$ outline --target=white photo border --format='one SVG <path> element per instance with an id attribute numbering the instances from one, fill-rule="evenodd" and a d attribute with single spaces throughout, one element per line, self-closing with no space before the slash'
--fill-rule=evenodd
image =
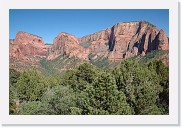
<path id="1" fill-rule="evenodd" d="M 159 0 L 155 1 L 147 0 L 88 0 L 36 0 L 7 0 L 5 1 L 1 1 L 0 6 L 0 40 L 1 44 L 0 51 L 1 51 L 0 58 L 0 102 L 1 115 L 0 122 L 3 124 L 31 124 L 67 125 L 179 125 L 179 73 L 178 69 L 179 65 L 179 60 L 178 28 L 178 0 Z M 169 115 L 86 115 L 88 116 L 80 115 L 18 115 L 9 115 L 9 9 L 169 9 L 169 72 Z"/>

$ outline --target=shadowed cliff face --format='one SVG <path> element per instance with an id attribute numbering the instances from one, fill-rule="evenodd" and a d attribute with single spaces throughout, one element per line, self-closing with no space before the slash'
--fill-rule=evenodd
<path id="1" fill-rule="evenodd" d="M 163 30 L 159 30 L 153 25 L 148 22 L 144 21 L 137 21 L 135 22 L 124 22 L 118 23 L 110 28 L 85 36 L 81 38 L 77 38 L 74 36 L 67 33 L 59 33 L 54 40 L 52 45 L 45 45 L 42 38 L 34 35 L 23 32 L 17 33 L 16 38 L 10 41 L 10 59 L 31 61 L 28 55 L 38 56 L 46 58 L 49 60 L 53 60 L 60 56 L 76 57 L 82 59 L 89 61 L 89 54 L 94 54 L 95 56 L 94 58 L 101 56 L 108 58 L 108 60 L 112 60 L 116 61 L 125 58 L 129 58 L 137 55 L 142 53 L 143 56 L 149 52 L 156 50 L 169 50 L 169 40 L 166 34 Z"/>
<path id="2" fill-rule="evenodd" d="M 115 45 L 114 32 L 114 27 L 111 28 L 111 33 L 109 39 L 109 43 L 108 41 L 109 45 L 109 50 L 112 51 L 113 51 Z"/>

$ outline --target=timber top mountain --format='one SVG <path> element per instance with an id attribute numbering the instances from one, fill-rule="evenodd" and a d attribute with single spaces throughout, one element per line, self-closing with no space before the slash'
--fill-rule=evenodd
<path id="1" fill-rule="evenodd" d="M 72 58 L 77 58 L 83 61 L 89 62 L 97 59 L 101 57 L 113 62 L 119 61 L 126 58 L 130 58 L 139 55 L 142 57 L 146 56 L 147 54 L 157 50 L 160 51 L 169 51 L 169 39 L 166 34 L 163 30 L 158 30 L 158 28 L 150 23 L 142 20 L 143 21 L 126 22 L 122 22 L 118 23 L 111 27 L 101 31 L 85 36 L 81 38 L 78 38 L 70 34 L 61 32 L 57 36 L 53 41 L 53 44 L 49 45 L 44 44 L 44 40 L 40 37 L 35 35 L 24 32 L 17 32 L 15 39 L 10 39 L 10 66 L 17 68 L 18 63 L 30 63 L 31 61 L 31 66 L 35 66 L 43 59 L 47 61 L 54 61 L 61 57 L 67 57 L 67 59 Z M 161 57 L 165 59 L 165 63 L 168 63 L 168 54 L 166 54 Z"/>

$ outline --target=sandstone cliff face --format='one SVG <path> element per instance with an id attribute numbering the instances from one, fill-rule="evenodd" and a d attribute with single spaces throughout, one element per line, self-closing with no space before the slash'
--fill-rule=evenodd
<path id="1" fill-rule="evenodd" d="M 135 22 L 122 22 L 117 24 L 112 27 L 102 31 L 86 36 L 80 39 L 79 40 L 80 44 L 84 42 L 86 42 L 90 41 L 90 45 L 89 48 L 92 54 L 93 53 L 94 53 L 98 55 L 103 55 L 107 56 L 109 60 L 120 60 L 124 58 L 128 58 L 136 55 L 139 54 L 145 55 L 148 52 L 150 52 L 154 50 L 168 50 L 169 41 L 164 31 L 162 30 L 159 31 L 156 27 L 148 22 L 144 21 Z"/>
<path id="2" fill-rule="evenodd" d="M 169 50 L 169 40 L 166 34 L 163 30 L 158 30 L 157 27 L 145 21 L 136 21 L 134 22 L 122 22 L 117 24 L 110 28 L 85 36 L 81 38 L 77 38 L 74 36 L 66 33 L 60 32 L 54 40 L 52 45 L 45 45 L 44 40 L 40 37 L 30 34 L 23 32 L 18 32 L 15 39 L 10 40 L 10 58 L 23 60 L 30 61 L 28 55 L 38 56 L 43 57 L 47 57 L 48 60 L 53 60 L 60 56 L 75 57 L 82 59 L 89 60 L 89 54 L 91 53 L 97 55 L 93 58 L 95 59 L 99 56 L 104 56 L 110 60 L 115 61 L 120 60 L 124 58 L 129 58 L 139 54 L 142 56 L 146 56 L 144 55 L 154 50 Z"/>
<path id="3" fill-rule="evenodd" d="M 79 58 L 88 60 L 88 55 L 89 51 L 88 50 L 90 49 L 86 49 L 79 45 L 79 41 L 78 40 L 75 36 L 65 33 L 59 33 L 57 37 L 54 39 L 52 47 L 49 53 L 48 60 L 52 60 L 56 58 L 61 55 L 65 56 L 74 57 L 74 56 Z"/>
<path id="4" fill-rule="evenodd" d="M 169 50 L 169 41 L 168 37 L 167 37 L 165 32 L 162 30 L 160 30 L 156 38 L 156 45 L 159 47 L 156 49 L 161 50 Z"/>
<path id="5" fill-rule="evenodd" d="M 17 43 L 21 43 L 34 44 L 44 44 L 44 40 L 40 37 L 35 35 L 20 31 L 20 32 L 17 33 L 15 39 L 13 40 Z"/>
<path id="6" fill-rule="evenodd" d="M 33 59 L 30 59 L 32 55 L 33 56 L 40 56 L 42 57 L 47 55 L 47 49 L 45 45 L 44 44 L 44 40 L 40 37 L 24 32 L 18 32 L 16 35 L 15 39 L 11 40 L 10 41 L 10 55 L 9 53 L 10 59 L 15 60 L 19 60 L 28 61 Z"/>

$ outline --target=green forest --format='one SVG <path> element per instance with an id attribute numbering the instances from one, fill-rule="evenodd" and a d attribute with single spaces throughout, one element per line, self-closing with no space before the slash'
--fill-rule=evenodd
<path id="1" fill-rule="evenodd" d="M 9 69 L 9 92 L 9 113 L 12 115 L 165 115 L 169 114 L 169 71 L 168 66 L 164 65 L 161 60 L 153 60 L 145 65 L 131 59 L 127 59 L 122 61 L 118 67 L 111 69 L 105 69 L 99 68 L 89 63 L 85 63 L 76 68 L 63 73 L 47 76 L 39 71 L 35 68 L 21 72 L 19 72 L 13 69 Z"/>

